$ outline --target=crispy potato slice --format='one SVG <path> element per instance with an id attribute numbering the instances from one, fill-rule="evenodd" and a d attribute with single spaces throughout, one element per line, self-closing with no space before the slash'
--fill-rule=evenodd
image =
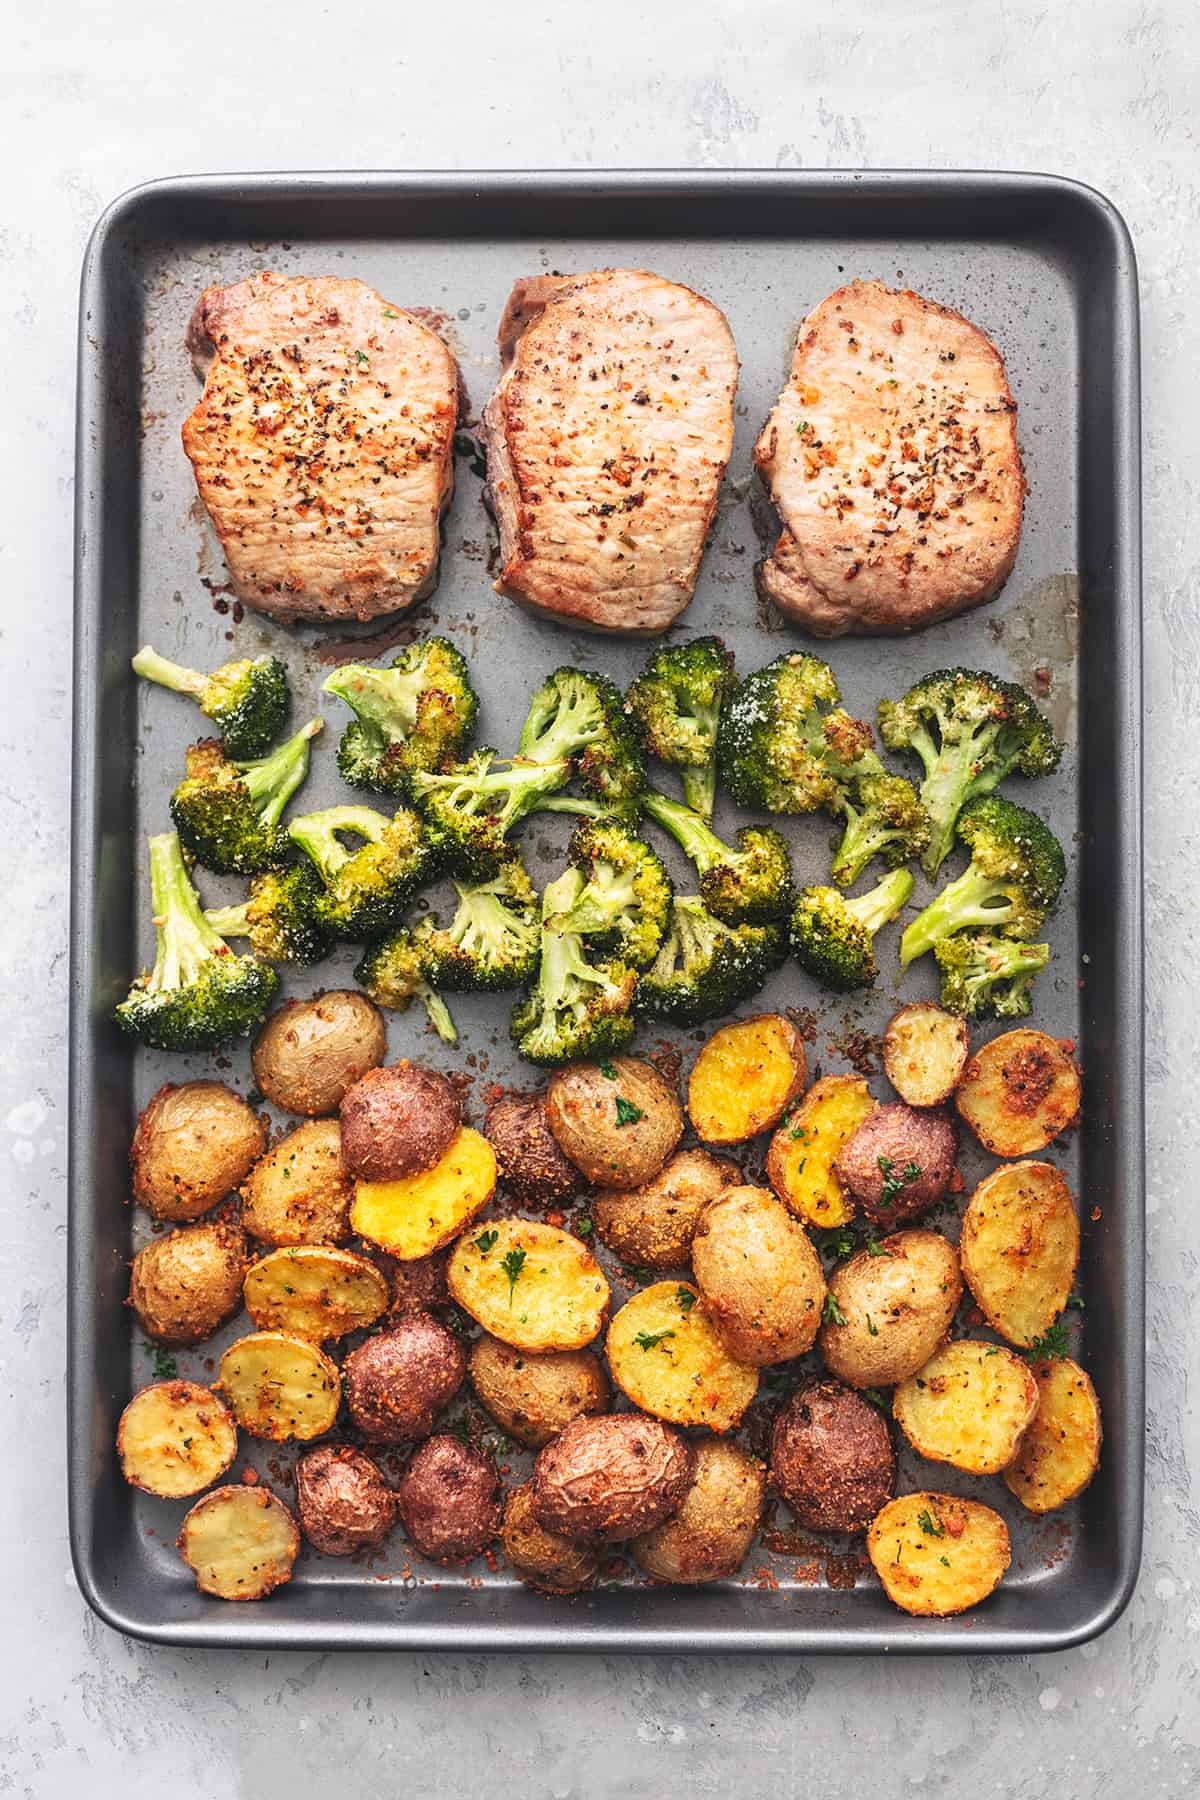
<path id="1" fill-rule="evenodd" d="M 1027 1156 L 1047 1145 L 1078 1118 L 1081 1095 L 1080 1073 L 1067 1044 L 1040 1031 L 1024 1028 L 999 1035 L 970 1058 L 955 1094 L 956 1110 L 985 1147 L 999 1157 Z"/>
<path id="2" fill-rule="evenodd" d="M 238 1445 L 235 1420 L 223 1401 L 211 1389 L 186 1380 L 176 1379 L 153 1383 L 135 1394 L 123 1411 L 118 1425 L 117 1448 L 123 1475 L 130 1485 L 164 1498 L 180 1498 L 196 1494 L 222 1476 L 233 1463 Z"/>
<path id="3" fill-rule="evenodd" d="M 758 1369 L 735 1361 L 725 1349 L 705 1311 L 698 1290 L 685 1282 L 663 1281 L 641 1290 L 617 1312 L 607 1332 L 606 1347 L 612 1377 L 637 1408 L 672 1424 L 705 1426 L 720 1433 L 736 1425 L 758 1391 Z"/>
<path id="4" fill-rule="evenodd" d="M 440 1159 L 427 1169 L 393 1181 L 358 1181 L 351 1213 L 351 1225 L 365 1240 L 377 1244 L 402 1262 L 424 1258 L 453 1240 L 490 1200 L 496 1184 L 497 1166 L 494 1150 L 486 1138 L 469 1127 L 461 1127 Z"/>
<path id="5" fill-rule="evenodd" d="M 913 1615 L 941 1617 L 962 1612 L 983 1601 L 997 1586 L 1012 1559 L 1006 1523 L 994 1510 L 976 1501 L 925 1491 L 902 1495 L 885 1505 L 872 1523 L 867 1538 L 867 1551 L 889 1598 L 904 1611 Z"/>
<path id="6" fill-rule="evenodd" d="M 697 1135 L 706 1143 L 727 1144 L 742 1142 L 773 1126 L 804 1088 L 807 1070 L 804 1043 L 797 1028 L 784 1015 L 763 1014 L 736 1021 L 718 1030 L 703 1047 L 689 1078 L 687 1101 L 689 1115 Z"/>
<path id="7" fill-rule="evenodd" d="M 996 1169 L 976 1187 L 964 1215 L 959 1252 L 965 1279 L 989 1325 L 1015 1345 L 1027 1347 L 1053 1323 L 1069 1296 L 1079 1254 L 1079 1226 L 1072 1197 L 1064 1176 L 1055 1166 L 1039 1161 L 1024 1161 Z"/>
<path id="8" fill-rule="evenodd" d="M 447 1275 L 451 1297 L 493 1336 L 522 1350 L 575 1350 L 593 1341 L 602 1327 L 610 1297 L 610 1286 L 594 1257 L 578 1239 L 563 1230 L 537 1222 L 513 1218 L 496 1220 L 480 1231 L 463 1234 L 453 1251 Z"/>
<path id="9" fill-rule="evenodd" d="M 247 1273 L 243 1287 L 245 1304 L 256 1326 L 298 1336 L 319 1343 L 373 1324 L 388 1307 L 390 1296 L 387 1280 L 375 1265 L 358 1254 L 330 1246 L 301 1246 L 276 1249 L 257 1261 Z"/>
<path id="10" fill-rule="evenodd" d="M 313 1342 L 281 1331 L 259 1331 L 230 1344 L 220 1360 L 217 1388 L 228 1402 L 239 1424 L 255 1436 L 275 1440 L 316 1438 L 331 1428 L 336 1419 L 340 1397 L 340 1374 L 336 1365 Z"/>
<path id="11" fill-rule="evenodd" d="M 892 1415 L 920 1455 L 981 1475 L 999 1473 L 1014 1459 L 1025 1431 L 1039 1409 L 1038 1386 L 1028 1365 L 1011 1351 L 982 1341 L 960 1340 L 943 1346 L 922 1369 L 895 1388 Z"/>
<path id="12" fill-rule="evenodd" d="M 960 1081 L 969 1055 L 969 1036 L 966 1020 L 930 1000 L 903 1006 L 888 1023 L 883 1040 L 884 1069 L 890 1083 L 902 1100 L 913 1107 L 934 1107 L 947 1101 Z"/>
<path id="13" fill-rule="evenodd" d="M 1074 1362 L 1066 1358 L 1037 1365 L 1034 1373 L 1040 1397 L 1039 1409 L 1021 1444 L 1017 1456 L 1004 1473 L 1005 1484 L 1029 1512 L 1041 1514 L 1066 1504 L 1087 1486 L 1099 1465 L 1102 1431 L 1099 1403 L 1089 1376 Z"/>
<path id="14" fill-rule="evenodd" d="M 839 1074 L 819 1079 L 774 1133 L 768 1149 L 767 1176 L 774 1191 L 794 1215 L 807 1224 L 822 1227 L 846 1224 L 854 1214 L 854 1205 L 833 1173 L 833 1162 L 845 1142 L 877 1107 L 862 1076 Z"/>
<path id="15" fill-rule="evenodd" d="M 204 1497 L 186 1515 L 176 1543 L 185 1562 L 193 1569 L 199 1590 L 223 1599 L 243 1601 L 259 1599 L 289 1580 L 300 1545 L 299 1529 L 289 1508 L 264 1486 L 227 1485 Z"/>

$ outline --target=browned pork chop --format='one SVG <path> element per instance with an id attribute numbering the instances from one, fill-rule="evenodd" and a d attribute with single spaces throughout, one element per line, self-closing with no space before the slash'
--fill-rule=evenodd
<path id="1" fill-rule="evenodd" d="M 1014 565 L 1026 488 L 1016 436 L 1015 406 L 1000 355 L 989 338 L 958 313 L 876 282 L 855 282 L 831 294 L 801 323 L 790 378 L 756 444 L 755 459 L 784 525 L 772 555 L 759 568 L 760 587 L 784 614 L 818 636 L 906 633 L 982 603 L 995 596 Z"/>
<path id="2" fill-rule="evenodd" d="M 727 320 L 717 307 L 691 290 L 645 271 L 605 270 L 574 277 L 538 277 L 516 285 L 501 322 L 499 340 L 505 371 L 483 415 L 490 497 L 500 528 L 501 568 L 495 588 L 533 609 L 590 629 L 646 635 L 665 630 L 690 601 L 731 446 L 738 360 Z"/>
<path id="3" fill-rule="evenodd" d="M 429 591 L 437 575 L 440 518 L 453 487 L 453 437 L 458 408 L 458 365 L 439 337 L 360 281 L 329 277 L 292 279 L 265 272 L 228 288 L 208 288 L 197 305 L 188 334 L 193 354 L 213 351 L 203 394 L 183 428 L 184 448 L 192 461 L 199 491 L 221 540 L 235 594 L 249 606 L 282 620 L 369 619 L 403 610 Z"/>

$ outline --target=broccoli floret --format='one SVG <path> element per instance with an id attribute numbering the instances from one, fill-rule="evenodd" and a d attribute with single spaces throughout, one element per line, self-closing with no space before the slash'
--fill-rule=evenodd
<path id="1" fill-rule="evenodd" d="M 931 825 L 927 813 L 910 781 L 888 773 L 863 775 L 844 795 L 840 809 L 847 822 L 832 864 L 832 879 L 841 887 L 851 886 L 876 855 L 881 855 L 890 867 L 897 867 L 919 856 L 929 842 Z"/>
<path id="2" fill-rule="evenodd" d="M 313 866 L 307 861 L 268 871 L 252 880 L 247 900 L 240 905 L 206 911 L 207 922 L 225 938 L 248 938 L 255 954 L 270 962 L 295 962 L 306 965 L 316 963 L 329 954 L 335 937 L 319 916 L 323 885 Z"/>
<path id="3" fill-rule="evenodd" d="M 682 804 L 650 790 L 642 801 L 646 812 L 673 836 L 698 870 L 701 897 L 715 916 L 728 924 L 751 923 L 760 924 L 787 918 L 793 899 L 792 869 L 789 848 L 782 834 L 770 827 L 746 827 L 736 832 L 737 850 L 725 845 L 698 814 Z"/>
<path id="4" fill-rule="evenodd" d="M 933 877 L 952 846 L 956 819 L 968 800 L 991 792 L 1012 771 L 1032 778 L 1053 772 L 1064 749 L 1026 689 L 984 671 L 956 668 L 933 672 L 914 685 L 899 701 L 882 701 L 878 712 L 883 743 L 893 750 L 909 749 L 920 758 L 925 772 L 920 792 L 933 826 L 923 860 L 925 871 Z"/>
<path id="5" fill-rule="evenodd" d="M 905 967 L 949 935 L 977 927 L 1014 940 L 1031 940 L 1055 906 L 1065 875 L 1065 857 L 1059 841 L 1037 815 L 994 794 L 971 800 L 962 811 L 955 827 L 958 836 L 971 852 L 972 860 L 966 871 L 948 886 L 908 925 L 901 942 L 901 967 Z"/>
<path id="6" fill-rule="evenodd" d="M 809 654 L 784 655 L 741 681 L 724 709 L 718 739 L 718 764 L 729 792 L 738 804 L 778 813 L 800 814 L 837 806 L 848 783 L 864 774 L 882 772 L 869 723 L 854 719 L 838 706 L 840 690 L 830 665 Z"/>
<path id="7" fill-rule="evenodd" d="M 254 956 L 236 956 L 204 916 L 198 895 L 185 867 L 178 835 L 167 833 L 149 838 L 149 857 L 157 952 L 153 971 L 138 978 L 114 1013 L 118 1026 L 151 1047 L 172 1052 L 215 1048 L 244 1036 L 260 1024 L 278 988 L 277 971 Z"/>
<path id="8" fill-rule="evenodd" d="M 422 919 L 414 929 L 414 939 L 419 947 L 427 979 L 436 988 L 452 991 L 489 992 L 518 987 L 534 977 L 540 948 L 538 897 L 519 858 L 514 854 L 504 861 L 498 875 L 489 881 L 468 885 L 454 882 L 459 903 L 449 925 L 443 928 L 432 915 Z"/>
<path id="9" fill-rule="evenodd" d="M 407 928 L 401 927 L 369 946 L 355 969 L 355 977 L 373 1001 L 382 1008 L 405 1012 L 414 999 L 420 1001 L 439 1037 L 446 1043 L 456 1043 L 458 1035 L 449 1009 L 428 980 L 422 948 Z"/>
<path id="10" fill-rule="evenodd" d="M 711 912 L 700 896 L 674 896 L 668 931 L 659 953 L 639 983 L 636 1006 L 639 1013 L 683 1028 L 726 1014 L 759 990 L 786 955 L 786 935 L 778 923 L 727 925 Z"/>
<path id="11" fill-rule="evenodd" d="M 669 875 L 653 849 L 619 823 L 599 822 L 581 825 L 570 840 L 569 859 L 584 875 L 584 884 L 566 911 L 546 921 L 551 929 L 577 934 L 592 941 L 592 945 L 641 970 L 658 952 L 667 927 L 673 890 Z"/>
<path id="12" fill-rule="evenodd" d="M 542 809 L 570 777 L 570 762 L 555 760 L 547 764 L 499 761 L 494 750 L 486 747 L 446 772 L 413 771 L 412 793 L 425 818 L 430 838 L 449 866 L 470 880 L 483 881 L 495 876 L 511 852 L 507 834 L 529 813 Z"/>
<path id="13" fill-rule="evenodd" d="M 161 656 L 149 646 L 145 646 L 132 658 L 132 667 L 138 676 L 192 697 L 220 732 L 226 754 L 231 758 L 252 758 L 265 754 L 286 720 L 291 700 L 285 665 L 271 655 L 229 662 L 207 676 Z"/>
<path id="14" fill-rule="evenodd" d="M 407 795 L 411 771 L 439 769 L 460 754 L 473 733 L 479 699 L 470 685 L 468 667 L 460 652 L 443 637 L 433 637 L 408 646 L 389 668 L 350 662 L 335 670 L 323 684 L 323 690 L 343 700 L 358 716 L 344 731 L 338 751 L 338 768 L 348 784 Z"/>
<path id="15" fill-rule="evenodd" d="M 337 806 L 293 819 L 288 829 L 290 838 L 312 859 L 324 887 L 317 908 L 317 919 L 339 938 L 360 941 L 388 932 L 419 886 L 435 874 L 435 857 L 418 814 L 401 806 L 392 818 L 365 806 Z M 353 852 L 342 841 L 343 834 L 364 838 L 365 843 Z"/>
<path id="16" fill-rule="evenodd" d="M 638 721 L 650 753 L 665 764 L 679 769 L 687 804 L 708 821 L 712 817 L 716 785 L 716 749 L 721 710 L 735 688 L 734 658 L 719 638 L 709 636 L 654 651 L 642 675 L 628 688 L 625 709 Z"/>
<path id="17" fill-rule="evenodd" d="M 637 983 L 636 971 L 618 960 L 589 961 L 578 933 L 552 930 L 547 921 L 569 913 L 584 885 L 583 874 L 573 865 L 545 889 L 542 901 L 541 959 L 537 979 L 512 1014 L 511 1033 L 520 1053 L 533 1062 L 549 1066 L 610 1054 L 628 1046 L 635 1029 L 632 1009 Z"/>
<path id="18" fill-rule="evenodd" d="M 635 818 L 645 778 L 641 746 L 618 689 L 608 677 L 567 667 L 556 670 L 534 694 L 520 736 L 519 759 L 544 765 L 569 765 L 559 787 L 574 773 L 587 793 L 624 817 Z"/>
<path id="19" fill-rule="evenodd" d="M 914 879 L 909 869 L 899 867 L 864 895 L 848 898 L 834 886 L 808 886 L 801 891 L 791 920 L 790 945 L 797 962 L 825 986 L 835 991 L 849 991 L 873 984 L 879 971 L 872 942 L 877 932 L 900 912 L 912 892 Z"/>
<path id="20" fill-rule="evenodd" d="M 228 760 L 218 739 L 206 739 L 187 749 L 187 775 L 173 793 L 170 804 L 171 816 L 184 846 L 201 864 L 218 873 L 255 874 L 286 862 L 289 847 L 287 834 L 279 823 L 287 803 L 305 779 L 308 770 L 310 740 L 324 727 L 321 719 L 314 719 L 267 757 L 251 761 Z"/>
<path id="21" fill-rule="evenodd" d="M 935 955 L 941 975 L 941 998 L 943 1006 L 971 1018 L 1010 1018 L 1026 1016 L 1030 1011 L 1032 981 L 1049 960 L 1049 944 L 1016 942 L 973 931 L 944 939 L 935 946 Z"/>

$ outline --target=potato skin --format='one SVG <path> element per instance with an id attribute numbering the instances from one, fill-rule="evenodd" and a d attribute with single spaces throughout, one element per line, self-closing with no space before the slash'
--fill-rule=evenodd
<path id="1" fill-rule="evenodd" d="M 469 1363 L 470 1380 L 482 1405 L 504 1430 L 527 1446 L 539 1449 L 559 1433 L 570 1420 L 581 1415 L 606 1411 L 610 1397 L 609 1384 L 599 1359 L 589 1350 L 536 1353 L 523 1352 L 485 1333 L 472 1346 Z"/>
<path id="2" fill-rule="evenodd" d="M 343 1243 L 348 1236 L 353 1185 L 344 1166 L 338 1121 L 322 1118 L 301 1124 L 258 1160 L 241 1188 L 243 1226 L 252 1237 L 275 1246 L 314 1243 Z"/>
<path id="3" fill-rule="evenodd" d="M 268 1017 L 252 1048 L 252 1068 L 257 1085 L 266 1098 L 286 1112 L 311 1117 L 335 1114 L 346 1091 L 369 1070 L 381 1064 L 388 1048 L 382 1014 L 366 995 L 356 990 L 330 990 L 307 999 L 288 1001 Z"/>
<path id="4" fill-rule="evenodd" d="M 374 1334 L 348 1354 L 342 1365 L 343 1388 L 349 1415 L 364 1438 L 373 1443 L 396 1444 L 430 1435 L 436 1417 L 456 1394 L 465 1376 L 467 1363 L 464 1347 L 455 1334 L 429 1313 L 402 1314 L 391 1328 Z"/>
<path id="5" fill-rule="evenodd" d="M 912 1229 L 884 1237 L 876 1254 L 864 1249 L 832 1272 L 827 1281 L 830 1295 L 844 1317 L 844 1325 L 829 1317 L 821 1328 L 817 1342 L 831 1375 L 859 1389 L 896 1384 L 921 1369 L 947 1337 L 963 1290 L 958 1252 L 943 1236 L 930 1230 Z"/>
<path id="6" fill-rule="evenodd" d="M 648 1184 L 628 1191 L 608 1191 L 597 1194 L 590 1209 L 598 1236 L 623 1260 L 634 1265 L 667 1270 L 685 1269 L 690 1261 L 693 1233 L 703 1208 L 722 1191 L 741 1182 L 741 1173 L 733 1162 L 698 1148 L 678 1151 Z"/>
<path id="7" fill-rule="evenodd" d="M 450 1252 L 448 1248 L 425 1257 L 407 1261 L 402 1261 L 364 1243 L 361 1252 L 367 1254 L 379 1265 L 388 1280 L 391 1296 L 390 1314 L 396 1316 L 415 1311 L 426 1311 L 449 1304 L 450 1298 L 447 1282 L 447 1274 Z"/>
<path id="8" fill-rule="evenodd" d="M 323 1555 L 347 1556 L 364 1547 L 380 1545 L 396 1521 L 397 1503 L 374 1462 L 364 1452 L 347 1445 L 320 1445 L 300 1457 L 295 1470 L 297 1509 L 303 1534 L 314 1549 Z"/>
<path id="9" fill-rule="evenodd" d="M 847 1533 L 864 1532 L 895 1489 L 896 1455 L 884 1415 L 854 1390 L 833 1379 L 813 1377 L 801 1385 L 780 1408 L 772 1429 L 770 1460 L 771 1481 L 802 1527 L 813 1531 Z"/>
<path id="10" fill-rule="evenodd" d="M 695 1229 L 692 1247 L 693 1271 L 708 1315 L 728 1353 L 740 1362 L 763 1366 L 805 1354 L 812 1348 L 819 1327 L 826 1288 L 821 1262 L 806 1233 L 769 1190 L 746 1186 L 732 1187 L 706 1206 Z"/>
<path id="11" fill-rule="evenodd" d="M 149 1242 L 135 1255 L 131 1266 L 129 1302 L 147 1336 L 164 1345 L 188 1345 L 204 1341 L 240 1309 L 246 1262 L 246 1240 L 240 1228 L 225 1221 L 207 1221 L 181 1228 Z"/>
<path id="12" fill-rule="evenodd" d="M 241 1183 L 267 1144 L 267 1124 L 235 1093 L 221 1082 L 196 1081 L 178 1085 L 168 1083 L 159 1089 L 140 1114 L 130 1151 L 133 1196 L 154 1217 L 174 1222 L 192 1221 L 212 1209 Z"/>
<path id="13" fill-rule="evenodd" d="M 761 1516 L 766 1479 L 762 1465 L 740 1446 L 720 1438 L 703 1438 L 692 1445 L 692 1478 L 676 1514 L 633 1540 L 631 1548 L 636 1563 L 656 1581 L 678 1584 L 697 1584 L 723 1579 L 735 1574 L 749 1550 Z"/>
<path id="14" fill-rule="evenodd" d="M 443 1073 L 405 1059 L 398 1064 L 370 1069 L 343 1097 L 340 1108 L 344 1157 L 348 1171 L 364 1181 L 388 1181 L 415 1174 L 435 1165 L 449 1147 L 462 1124 L 462 1103 L 456 1090 Z"/>
<path id="15" fill-rule="evenodd" d="M 643 1186 L 657 1175 L 678 1144 L 683 1128 L 683 1114 L 677 1094 L 653 1065 L 640 1059 L 617 1056 L 603 1063 L 576 1063 L 555 1072 L 546 1093 L 546 1116 L 551 1132 L 566 1157 L 597 1187 L 625 1189 Z M 621 1123 L 617 1099 L 641 1115 Z M 615 1070 L 615 1077 L 604 1074 L 604 1069 Z"/>
<path id="16" fill-rule="evenodd" d="M 533 1517 L 546 1530 L 586 1544 L 627 1540 L 653 1528 L 679 1508 L 690 1479 L 692 1454 L 687 1440 L 675 1429 L 638 1412 L 578 1417 L 538 1454 L 532 1475 Z"/>
<path id="17" fill-rule="evenodd" d="M 500 1483 L 493 1459 L 451 1435 L 431 1436 L 412 1457 L 397 1486 L 399 1516 L 411 1543 L 422 1555 L 439 1562 L 463 1562 L 480 1553 L 499 1533 L 501 1524 Z"/>
<path id="18" fill-rule="evenodd" d="M 954 1172 L 958 1137 L 947 1113 L 930 1109 L 917 1110 L 899 1101 L 878 1106 L 841 1145 L 833 1164 L 834 1176 L 872 1224 L 887 1230 L 921 1216 L 944 1197 Z M 893 1194 L 884 1195 L 889 1179 L 903 1183 Z M 914 1164 L 920 1173 L 912 1180 L 904 1180 L 904 1172 Z"/>
<path id="19" fill-rule="evenodd" d="M 564 1595 L 575 1593 L 588 1586 L 597 1574 L 599 1559 L 595 1551 L 547 1530 L 537 1522 L 533 1512 L 532 1483 L 526 1482 L 509 1492 L 503 1520 L 502 1540 L 507 1559 L 516 1574 L 528 1585 L 549 1594 Z"/>
<path id="20" fill-rule="evenodd" d="M 580 1172 L 564 1154 L 551 1131 L 547 1117 L 545 1093 L 504 1095 L 489 1107 L 483 1132 L 495 1150 L 501 1181 L 520 1206 L 544 1209 L 566 1206 L 586 1185 Z"/>

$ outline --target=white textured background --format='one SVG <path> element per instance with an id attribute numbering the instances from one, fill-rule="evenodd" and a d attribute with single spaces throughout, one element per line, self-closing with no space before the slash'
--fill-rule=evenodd
<path id="1" fill-rule="evenodd" d="M 1196 127 L 1200 73 L 1194 0 L 1142 6 L 1099 0 L 966 7 L 910 0 L 832 7 L 820 0 L 627 0 L 391 5 L 70 4 L 10 14 L 0 57 L 0 325 L 9 398 L 0 444 L 0 823 L 9 900 L 0 965 L 0 1153 L 8 1162 L 0 1230 L 0 1386 L 5 1452 L 0 1480 L 0 1795 L 289 1800 L 296 1794 L 610 1796 L 786 1794 L 1005 1795 L 1005 1800 L 1188 1799 L 1200 1790 L 1200 1481 L 1197 1477 L 1197 1181 L 1194 1151 L 1200 762 L 1200 505 L 1200 312 L 1195 303 L 1200 196 Z M 65 1000 L 73 351 L 78 266 L 88 229 L 111 196 L 153 174 L 247 168 L 599 166 L 644 165 L 1000 167 L 1058 171 L 1101 187 L 1130 221 L 1141 262 L 1145 383 L 1150 1235 L 1148 1532 L 1141 1584 L 1130 1610 L 1105 1640 L 1039 1661 L 855 1661 L 242 1656 L 153 1650 L 118 1639 L 88 1615 L 69 1572 L 64 1501 Z"/>

